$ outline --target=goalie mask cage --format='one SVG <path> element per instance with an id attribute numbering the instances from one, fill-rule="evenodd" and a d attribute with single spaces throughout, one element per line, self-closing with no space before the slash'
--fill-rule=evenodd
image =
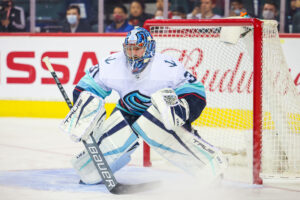
<path id="1" fill-rule="evenodd" d="M 205 85 L 207 105 L 201 115 L 192 125 L 203 138 L 221 149 L 228 158 L 229 166 L 225 173 L 231 178 L 262 185 L 262 180 L 273 179 L 279 180 L 286 179 L 300 180 L 300 99 L 299 94 L 293 82 L 281 48 L 276 21 L 261 21 L 257 19 L 242 19 L 192 20 L 148 20 L 144 25 L 151 33 L 156 41 L 156 52 L 165 53 L 177 58 L 185 67 Z M 144 166 L 150 166 L 154 159 L 148 146 L 144 143 Z"/>

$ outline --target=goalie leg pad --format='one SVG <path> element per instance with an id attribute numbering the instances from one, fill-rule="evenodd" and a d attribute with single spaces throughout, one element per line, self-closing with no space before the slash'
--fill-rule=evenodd
<path id="1" fill-rule="evenodd" d="M 227 162 L 221 151 L 191 132 L 189 132 L 182 127 L 178 127 L 173 130 L 167 130 L 161 121 L 160 114 L 152 105 L 133 125 L 132 127 L 144 140 L 150 146 L 163 157 L 181 169 L 194 176 L 201 176 L 209 171 L 212 178 L 220 175 L 227 166 Z"/>
<path id="2" fill-rule="evenodd" d="M 95 128 L 93 135 L 98 144 L 100 149 L 103 153 L 107 162 L 111 168 L 112 171 L 115 172 L 123 167 L 128 164 L 130 160 L 130 156 L 135 150 L 139 146 L 138 142 L 138 138 L 131 128 L 125 120 L 120 112 L 121 111 L 116 111 L 105 121 L 100 126 Z M 96 184 L 101 182 L 101 178 L 90 157 L 88 153 L 84 150 L 71 160 L 73 166 L 77 173 L 80 177 L 81 181 L 86 184 Z"/>

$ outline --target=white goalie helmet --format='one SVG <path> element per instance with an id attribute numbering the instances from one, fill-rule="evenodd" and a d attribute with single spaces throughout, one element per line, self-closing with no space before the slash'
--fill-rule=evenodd
<path id="1" fill-rule="evenodd" d="M 150 33 L 145 29 L 141 27 L 137 27 L 128 33 L 123 44 L 123 47 L 124 53 L 131 68 L 133 74 L 137 74 L 143 71 L 147 65 L 150 61 L 150 60 L 155 54 L 155 42 L 152 37 Z"/>

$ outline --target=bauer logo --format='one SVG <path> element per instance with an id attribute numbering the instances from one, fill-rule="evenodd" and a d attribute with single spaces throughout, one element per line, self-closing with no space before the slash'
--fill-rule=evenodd
<path id="1" fill-rule="evenodd" d="M 103 176 L 101 177 L 106 183 L 107 187 L 112 188 L 116 186 L 116 184 L 114 180 L 112 179 L 111 174 L 106 167 L 105 161 L 103 160 L 99 154 L 99 153 L 96 147 L 92 146 L 91 146 L 87 148 L 93 158 L 93 160 L 99 172 Z"/>

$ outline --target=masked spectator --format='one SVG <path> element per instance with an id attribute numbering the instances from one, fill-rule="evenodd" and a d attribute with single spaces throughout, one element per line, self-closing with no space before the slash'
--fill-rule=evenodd
<path id="1" fill-rule="evenodd" d="M 240 13 L 244 13 L 247 12 L 245 8 L 243 6 L 242 0 L 231 0 L 231 9 L 229 15 L 230 16 L 239 16 L 242 14 Z"/>
<path id="2" fill-rule="evenodd" d="M 147 19 L 149 19 L 153 18 L 153 15 L 145 13 L 145 4 L 140 0 L 133 0 L 130 5 L 130 9 L 129 24 L 130 24 L 134 26 L 138 26 L 142 27 L 144 23 Z"/>
<path id="3" fill-rule="evenodd" d="M 79 7 L 80 9 L 80 18 L 83 19 L 87 20 L 89 23 L 94 20 L 95 16 L 97 19 L 97 13 L 96 8 L 93 7 L 93 1 L 95 0 L 64 0 L 64 6 L 66 10 L 70 5 L 75 5 Z"/>
<path id="4" fill-rule="evenodd" d="M 154 18 L 157 19 L 164 19 L 163 12 L 163 10 L 159 9 L 157 10 L 156 10 Z"/>
<path id="5" fill-rule="evenodd" d="M 277 6 L 274 1 L 266 1 L 263 7 L 262 14 L 262 19 L 269 20 L 276 20 L 276 19 L 278 15 Z"/>
<path id="6" fill-rule="evenodd" d="M 73 33 L 78 32 L 92 32 L 92 30 L 90 26 L 86 20 L 80 19 L 80 11 L 79 7 L 75 5 L 72 5 L 68 7 L 66 13 L 66 18 L 67 22 L 64 24 L 62 32 L 71 32 Z"/>
<path id="7" fill-rule="evenodd" d="M 25 31 L 25 16 L 23 8 L 15 6 L 12 0 L 2 0 L 1 4 L 0 13 L 0 21 L 1 19 L 0 27 L 0 31 L 3 32 L 20 32 Z"/>
<path id="8" fill-rule="evenodd" d="M 134 27 L 128 23 L 127 16 L 127 10 L 125 6 L 123 5 L 118 5 L 114 7 L 113 12 L 113 22 L 109 25 L 106 27 L 105 32 L 127 32 L 131 31 Z"/>

